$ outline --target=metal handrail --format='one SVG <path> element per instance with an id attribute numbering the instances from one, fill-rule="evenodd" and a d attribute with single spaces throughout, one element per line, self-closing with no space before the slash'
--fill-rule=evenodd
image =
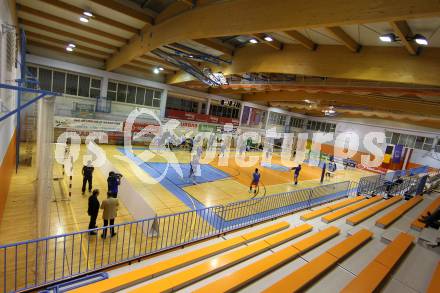
<path id="1" fill-rule="evenodd" d="M 287 192 L 232 203 L 225 205 L 220 205 L 123 223 L 110 226 L 69 233 L 3 245 L 0 246 L 0 291 L 7 292 L 36 288 L 57 282 L 144 257 L 148 255 L 218 235 L 261 222 L 344 197 L 356 195 L 363 179 L 358 182 L 347 181 Z M 118 233 L 114 237 L 103 241 L 99 237 L 89 235 L 90 232 L 103 232 L 112 228 Z M 377 188 L 377 183 L 382 181 L 377 179 L 370 188 Z M 421 172 L 422 168 L 411 172 Z"/>

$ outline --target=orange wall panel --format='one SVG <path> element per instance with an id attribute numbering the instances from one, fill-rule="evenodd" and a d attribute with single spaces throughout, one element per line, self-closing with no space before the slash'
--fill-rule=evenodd
<path id="1" fill-rule="evenodd" d="M 0 221 L 1 221 L 3 214 L 10 185 L 12 175 L 15 169 L 16 148 L 15 143 L 15 132 L 9 143 L 8 148 L 3 160 L 0 164 L 0 175 L 1 173 L 0 180 Z"/>

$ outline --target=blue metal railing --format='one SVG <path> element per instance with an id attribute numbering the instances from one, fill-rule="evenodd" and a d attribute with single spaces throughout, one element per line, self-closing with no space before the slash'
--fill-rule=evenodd
<path id="1" fill-rule="evenodd" d="M 389 191 L 393 194 L 404 192 L 407 187 L 412 183 L 412 177 L 419 174 L 423 173 L 427 173 L 429 168 L 428 166 L 423 166 L 415 168 L 406 170 L 399 170 L 382 174 L 375 175 L 363 177 L 359 180 L 358 193 L 359 195 L 363 195 L 380 194 Z M 387 190 L 390 183 L 395 182 L 399 177 L 403 181 L 398 185 L 394 185 L 392 190 Z"/>
<path id="2" fill-rule="evenodd" d="M 101 236 L 104 228 L 99 228 L 16 243 L 0 246 L 0 291 L 5 292 L 11 292 L 19 290 L 31 289 L 64 280 L 162 251 L 227 232 L 239 228 L 247 226 L 330 201 L 356 194 L 357 184 L 346 181 L 318 187 L 272 195 L 233 203 L 223 206 L 215 206 L 153 218 L 113 225 L 116 235 L 103 240 Z M 89 235 L 93 231 L 98 235 Z"/>

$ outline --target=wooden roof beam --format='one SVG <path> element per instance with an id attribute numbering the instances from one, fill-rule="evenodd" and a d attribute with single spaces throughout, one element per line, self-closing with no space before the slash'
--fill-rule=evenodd
<path id="1" fill-rule="evenodd" d="M 96 29 L 92 27 L 81 25 L 80 23 L 76 23 L 54 15 L 49 14 L 45 12 L 34 9 L 23 5 L 19 5 L 19 11 L 27 13 L 31 15 L 35 16 L 64 25 L 69 26 L 82 31 L 88 33 L 94 34 L 111 40 L 119 42 L 123 44 L 127 43 L 127 39 Z"/>
<path id="2" fill-rule="evenodd" d="M 233 54 L 233 49 L 230 48 L 225 45 L 220 43 L 215 40 L 207 39 L 197 39 L 193 41 L 210 48 L 220 52 L 227 56 L 227 57 L 231 57 Z"/>
<path id="3" fill-rule="evenodd" d="M 24 19 L 20 18 L 19 21 L 23 25 L 35 28 L 55 34 L 71 38 L 72 40 L 79 41 L 92 44 L 99 47 L 105 48 L 116 51 L 119 49 L 117 47 L 97 40 L 85 37 L 65 31 L 50 27 Z"/>
<path id="4" fill-rule="evenodd" d="M 113 0 L 88 0 L 94 3 L 98 4 L 107 8 L 121 13 L 141 21 L 145 22 L 149 26 L 153 25 L 154 21 L 154 17 L 152 13 L 149 13 L 145 10 L 135 9 L 128 6 L 122 4 L 117 1 Z"/>
<path id="5" fill-rule="evenodd" d="M 440 15 L 440 3 L 436 0 L 425 0 L 421 6 L 420 0 L 403 0 L 397 1 L 377 0 L 373 8 L 371 1 L 359 0 L 340 0 L 337 5 L 333 5 L 331 1 L 325 0 L 313 0 L 313 5 L 306 1 L 288 0 L 260 0 L 257 6 L 254 0 L 236 0 L 232 1 L 216 1 L 208 5 L 189 10 L 143 31 L 141 35 L 134 37 L 129 44 L 121 48 L 120 52 L 112 56 L 106 64 L 106 70 L 112 70 L 127 63 L 131 60 L 166 44 L 187 40 L 236 35 L 248 35 L 260 32 L 285 31 L 296 29 L 337 26 L 363 23 L 386 22 L 402 19 L 410 19 L 424 17 L 434 17 Z M 270 11 L 271 18 L 268 22 L 268 11 Z M 104 2 L 108 0 L 98 0 Z"/>
<path id="6" fill-rule="evenodd" d="M 412 40 L 408 40 L 408 38 L 412 38 L 413 34 L 407 22 L 403 20 L 401 21 L 396 21 L 390 22 L 390 24 L 396 34 L 399 38 L 401 43 L 405 46 L 406 50 L 412 55 L 417 55 L 418 51 L 418 47 L 416 45 Z"/>
<path id="7" fill-rule="evenodd" d="M 28 40 L 27 43 L 29 45 L 47 49 L 71 55 L 76 55 L 85 58 L 103 62 L 105 61 L 104 59 L 100 59 L 96 56 L 74 50 L 73 52 L 66 52 L 65 48 L 52 45 L 36 41 L 30 40 Z"/>
<path id="8" fill-rule="evenodd" d="M 30 31 L 26 33 L 26 38 L 37 42 L 41 40 L 56 44 L 62 47 L 66 47 L 67 46 L 69 42 L 57 39 L 47 36 L 32 32 L 31 33 Z M 99 55 L 104 58 L 108 58 L 110 55 L 109 53 L 91 48 L 76 44 L 75 43 L 76 48 L 85 51 L 98 55 Z"/>
<path id="9" fill-rule="evenodd" d="M 308 38 L 296 30 L 291 30 L 289 31 L 285 31 L 284 33 L 293 39 L 297 41 L 306 48 L 310 50 L 317 50 L 315 49 L 319 46 L 318 45 Z"/>
<path id="10" fill-rule="evenodd" d="M 333 26 L 335 27 L 327 27 L 326 29 L 331 33 L 344 45 L 351 51 L 356 53 L 357 52 L 361 49 L 361 45 L 357 43 L 354 39 L 347 34 L 342 28 L 338 26 Z"/>
<path id="11" fill-rule="evenodd" d="M 136 34 L 141 30 L 138 30 L 138 29 L 125 24 L 106 17 L 101 15 L 94 11 L 93 12 L 93 20 L 96 21 L 100 22 L 107 25 L 112 26 L 125 31 Z M 66 2 L 64 2 L 57 0 L 39 0 L 45 3 L 49 4 L 60 9 L 81 15 L 84 11 L 84 9 L 82 9 L 76 6 L 70 4 Z"/>
<path id="12" fill-rule="evenodd" d="M 271 36 L 270 36 L 272 39 L 272 41 L 266 41 L 265 39 L 266 35 L 262 33 L 254 33 L 256 34 L 251 34 L 251 38 L 252 37 L 256 39 L 261 43 L 265 44 L 272 48 L 277 50 L 281 50 L 283 48 L 283 44 L 280 42 L 276 40 Z"/>

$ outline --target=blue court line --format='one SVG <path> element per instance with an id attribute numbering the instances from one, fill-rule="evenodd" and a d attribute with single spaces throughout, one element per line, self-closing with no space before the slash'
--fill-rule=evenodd
<path id="1" fill-rule="evenodd" d="M 165 176 L 160 182 L 160 184 L 177 197 L 188 207 L 192 210 L 195 208 L 196 213 L 216 229 L 218 230 L 222 229 L 223 225 L 222 226 L 223 219 L 216 214 L 212 209 L 208 209 L 200 202 L 191 196 L 167 178 Z M 154 178 L 158 178 L 161 174 L 142 160 L 136 156 L 132 153 L 126 153 L 123 148 L 118 148 L 119 151 L 130 159 L 134 162 L 148 174 Z M 170 163 L 170 168 L 172 168 L 171 165 Z"/>
<path id="2" fill-rule="evenodd" d="M 201 172 L 201 176 L 195 176 L 195 181 L 197 184 L 209 182 L 227 178 L 230 177 L 228 173 L 223 172 L 208 164 L 200 164 Z M 182 172 L 183 178 L 178 174 L 174 168 L 168 168 L 165 177 L 175 184 L 180 187 L 190 186 L 192 184 L 188 179 L 190 167 L 190 163 L 179 163 L 179 166 Z M 147 162 L 147 164 L 161 174 L 165 172 L 168 163 L 154 162 Z"/>

